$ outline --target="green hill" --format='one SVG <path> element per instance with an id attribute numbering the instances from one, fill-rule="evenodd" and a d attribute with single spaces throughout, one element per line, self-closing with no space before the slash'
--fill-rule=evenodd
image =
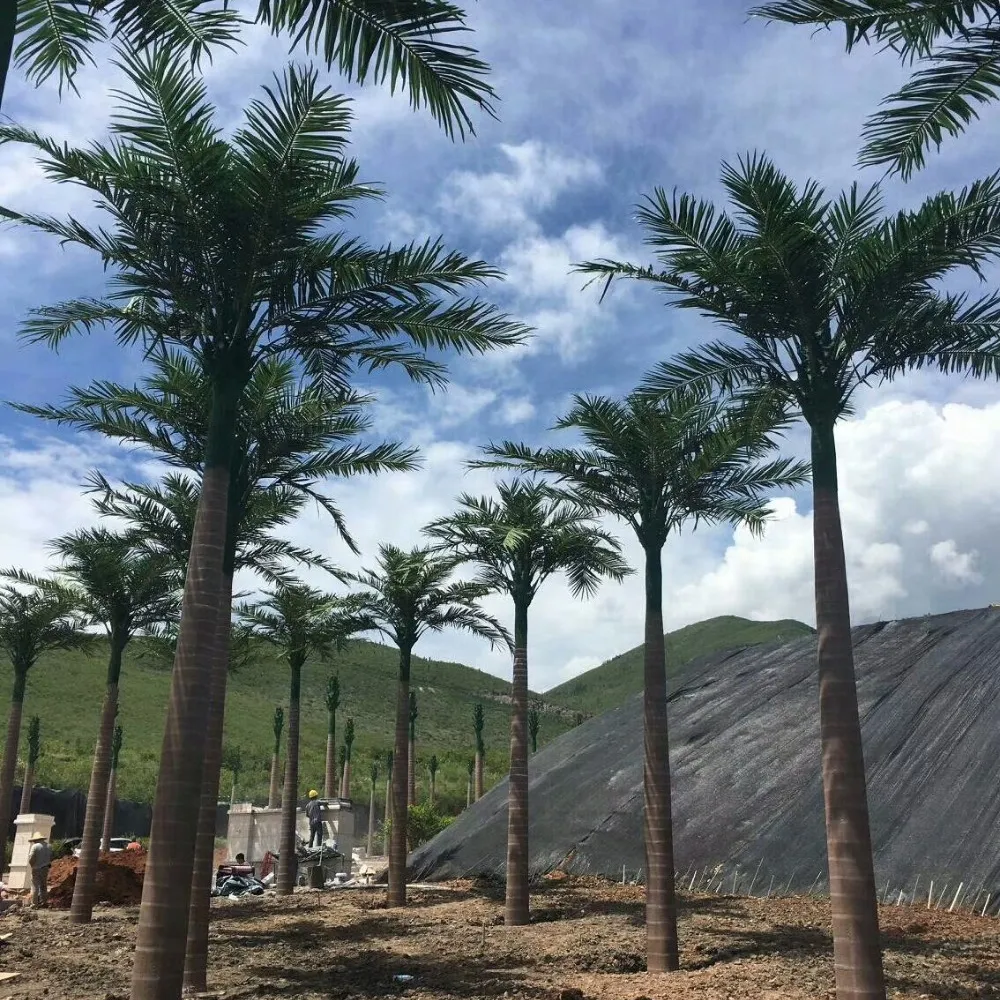
<path id="1" fill-rule="evenodd" d="M 797 620 L 755 621 L 733 616 L 722 616 L 699 622 L 665 634 L 668 671 L 674 670 L 693 659 L 722 650 L 789 639 L 813 633 L 813 629 Z M 597 715 L 617 706 L 643 687 L 643 649 L 640 645 L 544 693 L 546 702 L 591 715 Z"/>
<path id="2" fill-rule="evenodd" d="M 506 774 L 509 739 L 509 684 L 500 678 L 466 666 L 414 657 L 411 678 L 418 695 L 419 717 L 417 727 L 418 785 L 426 787 L 426 762 L 432 753 L 439 757 L 438 790 L 446 807 L 464 806 L 468 760 L 473 750 L 472 711 L 476 701 L 485 705 L 486 779 L 491 784 Z M 370 760 L 376 754 L 381 762 L 392 741 L 397 658 L 396 649 L 360 640 L 328 663 L 312 661 L 304 668 L 300 779 L 302 788 L 321 787 L 324 769 L 326 732 L 325 687 L 328 674 L 338 672 L 343 696 L 338 718 L 338 744 L 348 717 L 354 717 L 356 732 L 352 788 L 354 795 L 367 797 Z M 86 790 L 104 686 L 106 654 L 100 649 L 92 653 L 60 652 L 41 658 L 29 675 L 24 718 L 37 713 L 42 723 L 43 750 L 38 784 Z M 287 706 L 288 670 L 271 647 L 262 646 L 256 661 L 230 676 L 227 700 L 226 743 L 240 747 L 247 768 L 239 783 L 238 796 L 266 800 L 271 744 L 271 724 L 275 705 Z M 141 802 L 152 801 L 170 679 L 167 667 L 151 661 L 138 643 L 130 647 L 122 677 L 120 721 L 125 732 L 119 779 L 119 796 Z M 547 742 L 573 725 L 573 712 L 549 705 L 543 709 L 539 742 Z M 8 697 L 12 677 L 9 664 L 0 668 L 0 697 Z M 223 774 L 222 798 L 228 798 L 230 777 Z"/>

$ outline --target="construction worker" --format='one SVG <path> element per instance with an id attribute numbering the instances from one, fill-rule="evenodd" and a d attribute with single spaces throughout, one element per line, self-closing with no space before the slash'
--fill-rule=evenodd
<path id="1" fill-rule="evenodd" d="M 45 835 L 38 835 L 30 838 L 31 847 L 27 858 L 32 880 L 32 906 L 39 908 L 47 908 L 47 883 L 49 871 L 52 861 L 52 851 Z"/>
<path id="2" fill-rule="evenodd" d="M 312 848 L 315 840 L 316 847 L 323 846 L 323 822 L 322 818 L 323 806 L 319 799 L 317 790 L 311 789 L 308 793 L 309 801 L 304 811 L 309 822 L 310 835 L 308 847 Z"/>

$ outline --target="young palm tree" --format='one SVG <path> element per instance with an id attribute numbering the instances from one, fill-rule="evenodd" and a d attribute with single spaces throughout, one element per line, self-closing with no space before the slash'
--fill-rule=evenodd
<path id="1" fill-rule="evenodd" d="M 31 812 L 30 804 L 38 761 L 40 756 L 40 717 L 32 716 L 29 720 L 27 731 L 27 752 L 19 813 L 24 814 Z"/>
<path id="2" fill-rule="evenodd" d="M 280 895 L 290 894 L 294 886 L 297 867 L 296 850 L 296 818 L 298 803 L 298 769 L 302 670 L 311 655 L 324 659 L 342 647 L 351 635 L 371 629 L 375 625 L 362 614 L 359 601 L 333 597 L 301 583 L 275 586 L 259 603 L 240 605 L 239 613 L 248 627 L 254 634 L 275 644 L 281 649 L 290 669 L 290 681 L 285 773 L 276 892 Z"/>
<path id="3" fill-rule="evenodd" d="M 123 730 L 120 725 L 116 725 L 112 741 L 111 762 L 111 768 L 108 781 L 103 829 L 101 843 L 101 851 L 107 853 L 110 849 L 110 841 L 114 834 L 115 815 L 117 807 L 117 775 L 123 739 Z"/>
<path id="4" fill-rule="evenodd" d="M 24 700 L 28 673 L 42 654 L 53 650 L 88 648 L 94 638 L 82 630 L 89 623 L 79 612 L 75 595 L 62 586 L 46 584 L 26 592 L 8 584 L 0 585 L 0 648 L 10 659 L 13 669 L 13 688 L 0 781 L 0 858 L 6 847 Z M 17 578 L 21 575 L 14 570 L 0 575 Z"/>
<path id="5" fill-rule="evenodd" d="M 528 732 L 531 743 L 531 754 L 537 753 L 537 744 L 540 727 L 540 714 L 537 708 L 532 707 L 528 713 Z"/>
<path id="6" fill-rule="evenodd" d="M 277 808 L 280 804 L 280 789 L 279 785 L 280 773 L 280 750 L 281 738 L 284 726 L 284 711 L 281 706 L 277 706 L 274 711 L 272 729 L 274 740 L 269 785 L 268 808 Z"/>
<path id="7" fill-rule="evenodd" d="M 383 822 L 383 854 L 387 855 L 389 848 L 386 838 L 386 832 L 390 830 L 390 823 L 392 811 L 393 767 L 393 752 L 391 749 L 386 752 L 386 777 L 385 800 Z"/>
<path id="8" fill-rule="evenodd" d="M 377 784 L 379 776 L 379 768 L 377 758 L 373 758 L 370 767 L 369 778 L 370 776 L 370 796 L 368 825 L 366 847 L 366 855 L 371 858 L 373 851 L 375 827 L 375 817 L 376 795 Z"/>
<path id="9" fill-rule="evenodd" d="M 756 464 L 773 446 L 770 438 L 749 428 L 747 422 L 701 394 L 690 393 L 663 403 L 633 395 L 621 401 L 598 397 L 575 397 L 575 407 L 555 426 L 580 432 L 586 444 L 578 449 L 545 448 L 536 450 L 510 442 L 487 449 L 493 459 L 477 463 L 512 467 L 554 477 L 569 497 L 583 508 L 612 515 L 633 527 L 645 555 L 644 733 L 644 826 L 646 850 L 647 965 L 650 972 L 676 971 L 678 963 L 672 832 L 662 585 L 662 550 L 669 534 L 692 522 L 743 523 L 758 531 L 768 513 L 762 492 L 802 482 L 806 468 L 785 460 Z"/>
<path id="10" fill-rule="evenodd" d="M 485 723 L 483 705 L 477 702 L 473 710 L 473 723 L 475 742 L 474 773 L 474 800 L 478 801 L 484 794 L 484 776 L 485 748 L 483 733 Z"/>
<path id="11" fill-rule="evenodd" d="M 416 748 L 415 744 L 416 734 L 416 723 L 418 716 L 418 710 L 416 692 L 411 689 L 409 693 L 408 733 L 407 800 L 410 805 L 416 804 Z"/>
<path id="12" fill-rule="evenodd" d="M 438 757 L 432 754 L 428 766 L 429 776 L 430 780 L 429 785 L 429 804 L 432 809 L 435 807 L 436 789 L 436 780 L 439 767 Z"/>
<path id="13" fill-rule="evenodd" d="M 352 751 L 355 735 L 354 722 L 352 718 L 348 718 L 345 728 L 343 751 L 343 771 L 339 797 L 350 800 L 351 769 Z"/>
<path id="14" fill-rule="evenodd" d="M 179 608 L 180 574 L 168 554 L 150 551 L 135 532 L 115 533 L 98 527 L 71 533 L 51 543 L 50 547 L 61 560 L 58 577 L 75 596 L 78 608 L 88 619 L 104 628 L 109 644 L 106 685 L 90 779 L 82 840 L 70 914 L 70 921 L 82 924 L 91 920 L 107 789 L 111 766 L 111 753 L 124 653 L 134 637 L 176 619 Z M 42 586 L 46 583 L 25 576 L 21 578 Z"/>
<path id="15" fill-rule="evenodd" d="M 736 211 L 733 216 L 689 195 L 668 196 L 660 190 L 641 208 L 640 217 L 661 264 L 651 269 L 602 260 L 581 267 L 609 281 L 617 275 L 641 278 L 673 293 L 676 303 L 717 319 L 739 338 L 701 347 L 659 367 L 646 379 L 645 391 L 655 394 L 718 388 L 765 410 L 777 408 L 806 420 L 811 437 L 814 546 L 822 755 L 838 998 L 877 997 L 884 993 L 863 757 L 854 670 L 834 428 L 851 409 L 857 389 L 922 366 L 995 373 L 1000 297 L 994 293 L 978 300 L 939 290 L 938 280 L 960 265 L 971 265 L 1000 245 L 1000 178 L 991 178 L 956 194 L 935 195 L 916 210 L 883 217 L 878 188 L 862 192 L 856 187 L 830 200 L 814 181 L 800 190 L 765 157 L 751 157 L 723 169 L 723 181 Z"/>
<path id="16" fill-rule="evenodd" d="M 230 772 L 231 780 L 231 789 L 229 797 L 229 804 L 231 810 L 236 800 L 238 782 L 244 768 L 244 761 L 241 746 L 234 744 L 229 744 L 223 746 L 222 759 L 223 767 Z"/>
<path id="17" fill-rule="evenodd" d="M 327 680 L 327 686 L 325 700 L 328 722 L 328 731 L 326 747 L 324 794 L 327 799 L 333 798 L 336 791 L 337 762 L 336 757 L 336 716 L 340 703 L 340 694 L 339 675 L 330 675 Z"/>
<path id="18" fill-rule="evenodd" d="M 199 513 L 186 583 L 176 665 L 172 677 L 154 813 L 133 973 L 133 1000 L 173 1000 L 179 990 L 180 940 L 185 938 L 190 892 L 177 885 L 176 871 L 192 870 L 211 692 L 212 665 L 224 602 L 224 548 L 241 397 L 257 365 L 271 356 L 294 360 L 329 392 L 340 393 L 360 368 L 402 367 L 412 379 L 436 385 L 446 377 L 443 364 L 429 350 L 485 351 L 520 342 L 527 331 L 482 300 L 450 297 L 497 275 L 497 270 L 432 242 L 395 248 L 370 246 L 329 229 L 376 190 L 357 181 L 358 168 L 345 154 L 350 117 L 346 100 L 321 87 L 316 72 L 290 68 L 247 111 L 245 124 L 225 140 L 201 81 L 179 55 L 156 46 L 121 56 L 130 87 L 111 123 L 111 141 L 72 150 L 15 125 L 0 129 L 0 140 L 33 146 L 50 176 L 88 187 L 111 218 L 108 229 L 95 231 L 80 223 L 4 211 L 5 218 L 93 250 L 115 278 L 106 298 L 69 301 L 37 311 L 27 323 L 26 337 L 54 345 L 75 331 L 111 325 L 120 343 L 177 346 L 201 363 L 212 386 L 212 417 L 206 443 Z"/>
<path id="19" fill-rule="evenodd" d="M 369 81 L 407 90 L 413 107 L 426 107 L 449 136 L 475 132 L 467 107 L 468 103 L 493 117 L 494 91 L 485 78 L 489 69 L 473 48 L 450 41 L 468 30 L 463 9 L 446 0 L 407 0 L 404 4 L 383 0 L 327 0 L 320 4 L 304 4 L 297 0 L 258 0 L 256 21 L 269 27 L 273 33 L 293 36 L 293 47 L 304 39 L 307 50 L 322 57 L 328 69 L 335 67 L 350 81 L 363 84 Z M 97 0 L 85 6 L 70 0 L 21 0 L 3 5 L 0 11 L 0 101 L 11 61 L 37 85 L 56 74 L 60 85 L 75 88 L 75 76 L 82 65 L 94 62 L 93 47 L 109 36 L 124 40 L 136 50 L 156 41 L 187 56 L 196 64 L 215 47 L 233 48 L 245 19 L 223 0 Z"/>
<path id="20" fill-rule="evenodd" d="M 404 906 L 406 901 L 408 739 L 412 650 L 423 634 L 451 629 L 462 630 L 487 639 L 491 645 L 511 643 L 504 627 L 479 607 L 478 602 L 487 592 L 479 583 L 450 580 L 458 561 L 421 547 L 406 551 L 384 543 L 380 548 L 378 568 L 353 575 L 353 580 L 369 591 L 359 595 L 362 607 L 378 631 L 397 646 L 399 653 L 392 787 L 392 820 L 390 829 L 388 902 L 390 906 Z"/>
<path id="21" fill-rule="evenodd" d="M 514 615 L 514 634 L 505 920 L 509 926 L 529 923 L 528 822 L 528 611 L 543 582 L 555 574 L 564 574 L 575 598 L 594 595 L 602 579 L 621 580 L 631 571 L 622 559 L 618 542 L 595 525 L 591 511 L 553 496 L 551 488 L 538 481 L 516 480 L 498 485 L 498 499 L 462 495 L 457 512 L 432 524 L 425 531 L 448 551 L 479 570 L 478 581 L 494 592 L 500 592 L 512 599 Z"/>
<path id="22" fill-rule="evenodd" d="M 467 782 L 467 808 L 471 806 L 473 799 L 473 785 L 476 766 L 476 761 L 474 757 L 468 759 L 467 770 L 468 775 Z"/>
<path id="23" fill-rule="evenodd" d="M 752 8 L 751 15 L 788 23 L 830 26 L 838 22 L 845 27 L 848 52 L 861 43 L 890 48 L 906 65 L 917 59 L 923 65 L 902 88 L 882 101 L 883 108 L 870 117 L 864 128 L 865 145 L 860 158 L 861 165 L 886 165 L 906 178 L 923 166 L 926 150 L 940 146 L 946 135 L 957 136 L 979 117 L 978 107 L 1000 98 L 1000 27 L 996 0 L 919 0 L 913 3 L 896 0 L 779 0 Z"/>

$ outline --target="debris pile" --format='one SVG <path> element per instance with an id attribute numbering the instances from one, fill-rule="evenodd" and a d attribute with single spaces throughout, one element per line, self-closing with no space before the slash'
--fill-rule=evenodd
<path id="1" fill-rule="evenodd" d="M 102 853 L 99 857 L 95 888 L 95 902 L 116 905 L 138 905 L 141 901 L 143 882 L 146 863 L 146 851 L 130 850 L 113 853 Z M 56 859 L 50 868 L 48 884 L 49 890 L 49 905 L 55 908 L 68 908 L 71 904 L 76 878 L 78 859 L 74 857 Z"/>

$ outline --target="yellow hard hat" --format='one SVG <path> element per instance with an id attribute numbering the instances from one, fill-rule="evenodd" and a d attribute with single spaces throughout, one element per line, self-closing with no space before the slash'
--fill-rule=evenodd
<path id="1" fill-rule="evenodd" d="M 318 798 L 318 791 L 312 788 L 308 793 L 308 797 L 311 799 Z"/>

